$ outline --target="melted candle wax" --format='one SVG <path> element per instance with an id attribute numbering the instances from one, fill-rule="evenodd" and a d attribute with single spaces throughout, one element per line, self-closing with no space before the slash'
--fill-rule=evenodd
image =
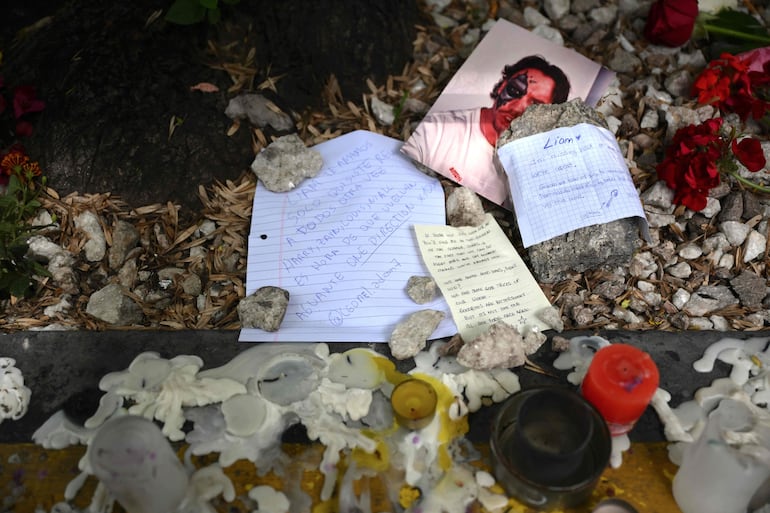
<path id="1" fill-rule="evenodd" d="M 764 511 L 768 505 L 768 491 L 761 488 L 762 483 L 770 473 L 770 416 L 767 399 L 770 395 L 770 338 L 724 338 L 710 345 L 692 367 L 699 372 L 711 372 L 717 359 L 732 366 L 729 377 L 714 379 L 711 384 L 696 391 L 693 399 L 682 403 L 675 408 L 669 408 L 670 394 L 662 390 L 652 402 L 663 424 L 666 438 L 673 443 L 669 445 L 669 459 L 680 467 L 674 481 L 674 492 L 678 505 L 687 513 L 723 513 L 735 511 Z"/>
<path id="2" fill-rule="evenodd" d="M 475 500 L 491 511 L 501 508 L 507 501 L 489 474 L 469 465 L 476 457 L 464 437 L 468 430 L 467 413 L 479 409 L 485 400 L 502 401 L 519 389 L 518 377 L 508 370 L 476 371 L 460 366 L 453 357 L 438 357 L 439 342 L 426 351 L 415 356 L 416 367 L 407 375 L 396 370 L 393 361 L 369 349 L 357 348 L 341 354 L 330 354 L 327 344 L 280 344 L 260 345 L 244 351 L 222 367 L 200 371 L 203 362 L 195 356 L 179 356 L 167 361 L 155 353 L 141 353 L 126 371 L 108 374 L 99 385 L 105 392 L 96 415 L 87 421 L 88 428 L 76 426 L 58 411 L 34 436 L 36 442 L 48 447 L 62 448 L 74 443 L 89 443 L 100 426 L 128 412 L 122 404 L 129 398 L 136 412 L 163 422 L 163 434 L 170 439 L 179 439 L 184 419 L 193 422 L 193 429 L 185 436 L 192 454 L 220 453 L 220 462 L 192 473 L 189 487 L 199 495 L 187 498 L 202 511 L 211 510 L 208 501 L 218 495 L 229 501 L 234 497 L 233 487 L 220 468 L 242 458 L 251 459 L 260 471 L 272 469 L 284 477 L 285 482 L 301 483 L 301 476 L 280 474 L 285 461 L 279 437 L 286 427 L 298 421 L 306 426 L 309 437 L 325 445 L 320 471 L 324 474 L 321 502 L 313 512 L 340 511 L 341 485 L 355 479 L 381 477 L 389 486 L 389 497 L 412 513 L 431 511 L 434 506 L 448 513 L 462 513 Z M 436 394 L 436 411 L 428 424 L 413 430 L 399 426 L 387 401 L 397 384 L 415 379 L 429 384 Z M 311 498 L 296 485 L 296 490 L 284 490 L 293 508 L 310 510 Z M 92 469 L 81 461 L 83 472 L 68 485 L 68 499 L 74 497 Z M 351 489 L 345 503 L 369 513 L 369 498 L 364 494 L 356 498 Z M 269 496 L 277 512 L 285 506 L 282 493 L 261 489 L 257 496 Z M 105 512 L 111 508 L 97 497 L 107 497 L 100 483 L 92 505 Z M 419 489 L 419 495 L 406 500 L 411 491 Z"/>

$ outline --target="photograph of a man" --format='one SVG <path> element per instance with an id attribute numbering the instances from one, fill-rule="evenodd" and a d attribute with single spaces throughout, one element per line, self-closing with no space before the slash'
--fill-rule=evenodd
<path id="1" fill-rule="evenodd" d="M 424 118 L 413 130 L 400 151 L 415 162 L 464 186 L 495 203 L 513 210 L 507 174 L 495 157 L 497 139 L 504 130 L 531 105 L 560 103 L 580 97 L 588 106 L 595 106 L 614 77 L 614 73 L 572 49 L 553 42 L 504 19 L 498 19 L 449 81 Z"/>
<path id="2" fill-rule="evenodd" d="M 494 170 L 493 163 L 494 150 L 499 135 L 510 126 L 511 121 L 521 115 L 530 105 L 539 104 L 561 103 L 567 100 L 570 90 L 569 80 L 562 70 L 538 55 L 530 55 L 511 65 L 506 65 L 502 72 L 502 77 L 490 91 L 491 105 L 484 107 L 431 113 L 426 116 L 403 147 L 402 152 L 411 158 L 502 205 L 508 194 L 505 175 Z"/>

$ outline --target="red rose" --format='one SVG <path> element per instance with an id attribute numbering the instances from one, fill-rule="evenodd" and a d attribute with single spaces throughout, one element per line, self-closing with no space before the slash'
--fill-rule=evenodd
<path id="1" fill-rule="evenodd" d="M 759 140 L 751 137 L 747 137 L 738 142 L 736 138 L 732 142 L 732 151 L 740 162 L 751 172 L 755 172 L 761 170 L 766 164 L 766 160 Z"/>
<path id="2" fill-rule="evenodd" d="M 698 0 L 658 0 L 650 7 L 644 31 L 644 35 L 650 42 L 671 47 L 683 46 L 691 37 L 698 13 Z"/>

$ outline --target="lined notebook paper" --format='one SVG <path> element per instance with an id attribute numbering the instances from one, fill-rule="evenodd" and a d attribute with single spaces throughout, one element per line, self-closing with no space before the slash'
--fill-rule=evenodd
<path id="1" fill-rule="evenodd" d="M 367 131 L 355 131 L 313 147 L 323 156 L 324 166 L 319 175 L 302 183 L 298 188 L 286 193 L 272 193 L 259 184 L 254 198 L 247 264 L 247 295 L 268 284 L 290 292 L 289 307 L 280 329 L 275 332 L 242 328 L 239 341 L 321 342 L 387 342 L 395 326 L 413 312 L 427 308 L 444 311 L 447 315 L 432 336 L 436 338 L 453 335 L 456 331 L 448 306 L 441 297 L 428 304 L 418 305 L 408 297 L 404 288 L 410 276 L 429 274 L 421 258 L 413 229 L 414 224 L 445 224 L 444 194 L 439 182 L 421 172 L 399 152 L 401 141 Z"/>

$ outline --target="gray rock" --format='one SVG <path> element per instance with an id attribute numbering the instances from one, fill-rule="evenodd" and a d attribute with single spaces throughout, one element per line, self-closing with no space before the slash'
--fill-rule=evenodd
<path id="1" fill-rule="evenodd" d="M 106 286 L 92 294 L 87 302 L 86 313 L 96 318 L 113 325 L 120 326 L 126 326 L 140 323 L 143 317 L 142 309 L 131 298 L 124 294 L 124 289 L 120 285 L 112 283 Z"/>
<path id="2" fill-rule="evenodd" d="M 730 284 L 744 305 L 751 308 L 756 308 L 761 307 L 763 300 L 767 294 L 767 284 L 766 279 L 749 270 L 745 270 L 730 281 Z"/>
<path id="3" fill-rule="evenodd" d="M 522 336 L 515 328 L 502 321 L 498 321 L 486 331 L 471 341 L 462 346 L 457 355 L 457 362 L 471 369 L 484 370 L 496 368 L 509 368 L 521 366 L 526 362 L 526 355 Z"/>
<path id="4" fill-rule="evenodd" d="M 465 187 L 460 186 L 454 188 L 448 195 L 446 201 L 447 223 L 451 226 L 455 227 L 470 226 L 478 226 L 484 223 L 485 217 L 485 212 L 481 200 L 476 193 Z"/>
<path id="5" fill-rule="evenodd" d="M 185 273 L 179 281 L 181 287 L 184 292 L 192 296 L 198 296 L 203 290 L 201 277 L 194 273 Z"/>
<path id="6" fill-rule="evenodd" d="M 127 254 L 130 250 L 136 246 L 139 240 L 139 232 L 132 224 L 122 220 L 118 220 L 115 225 L 112 232 L 112 246 L 110 247 L 108 261 L 110 268 L 114 270 L 119 269 L 124 262 Z"/>
<path id="7" fill-rule="evenodd" d="M 542 282 L 551 283 L 566 278 L 568 271 L 582 272 L 600 269 L 611 270 L 617 267 L 624 267 L 628 265 L 635 252 L 641 245 L 638 233 L 638 224 L 636 220 L 628 218 L 605 224 L 585 227 L 530 247 L 528 255 L 534 275 Z"/>
<path id="8" fill-rule="evenodd" d="M 537 317 L 547 325 L 558 332 L 562 332 L 564 329 L 564 324 L 558 309 L 552 306 L 550 307 L 542 309 L 536 313 Z"/>
<path id="9" fill-rule="evenodd" d="M 236 96 L 230 100 L 225 110 L 225 115 L 234 120 L 248 119 L 251 124 L 261 128 L 269 126 L 278 131 L 288 131 L 294 129 L 294 123 L 291 117 L 282 111 L 269 100 L 262 95 L 251 93 L 247 93 Z"/>
<path id="10" fill-rule="evenodd" d="M 393 331 L 389 342 L 389 346 L 392 356 L 399 360 L 413 357 L 423 349 L 426 345 L 428 337 L 430 336 L 444 317 L 445 313 L 435 310 L 428 309 L 414 312 L 404 321 L 398 324 Z"/>
<path id="11" fill-rule="evenodd" d="M 609 5 L 605 6 L 599 7 L 592 9 L 589 13 L 589 18 L 603 25 L 608 25 L 614 22 L 617 17 L 618 11 L 618 7 L 615 5 Z"/>
<path id="12" fill-rule="evenodd" d="M 727 286 L 719 285 L 714 286 L 710 285 L 706 285 L 701 287 L 691 295 L 689 299 L 683 307 L 683 311 L 689 315 L 698 317 L 703 316 L 731 305 L 737 304 L 738 300 L 733 294 Z"/>
<path id="13" fill-rule="evenodd" d="M 740 246 L 746 239 L 751 229 L 749 226 L 739 221 L 733 220 L 723 222 L 719 225 L 719 229 L 726 237 L 729 243 L 733 246 Z"/>
<path id="14" fill-rule="evenodd" d="M 743 246 L 743 262 L 747 263 L 764 254 L 767 243 L 766 237 L 756 230 L 751 230 L 749 233 Z"/>
<path id="15" fill-rule="evenodd" d="M 543 5 L 544 9 L 549 18 L 553 21 L 560 20 L 564 16 L 569 13 L 570 7 L 570 0 L 544 0 Z"/>
<path id="16" fill-rule="evenodd" d="M 267 189 L 273 192 L 284 192 L 292 190 L 307 178 L 315 177 L 320 171 L 323 165 L 323 159 L 317 151 L 307 148 L 302 140 L 295 134 L 290 134 L 277 139 L 261 151 L 253 161 L 251 168 Z"/>
<path id="17" fill-rule="evenodd" d="M 622 73 L 631 73 L 642 66 L 642 61 L 635 55 L 628 52 L 622 48 L 618 47 L 615 50 L 607 65 L 612 70 Z"/>
<path id="18" fill-rule="evenodd" d="M 633 254 L 641 245 L 637 219 L 628 218 L 614 221 L 610 223 L 590 226 L 578 229 L 535 245 L 529 248 L 528 256 L 532 270 L 538 280 L 547 283 L 552 283 L 566 277 L 569 271 L 580 272 L 597 269 L 610 269 L 627 266 Z M 512 121 L 510 128 L 503 133 L 498 140 L 498 147 L 517 139 L 556 128 L 584 123 L 592 124 L 606 129 L 607 125 L 600 114 L 581 100 L 577 99 L 562 104 L 550 105 L 534 105 L 527 109 L 523 115 Z"/>
<path id="19" fill-rule="evenodd" d="M 721 210 L 718 216 L 718 221 L 722 222 L 731 221 L 740 221 L 743 211 L 743 193 L 736 191 L 727 195 L 721 202 Z"/>
<path id="20" fill-rule="evenodd" d="M 85 211 L 75 217 L 74 221 L 76 228 L 83 231 L 87 236 L 88 240 L 85 244 L 83 249 L 87 260 L 91 262 L 101 261 L 104 257 L 106 253 L 106 239 L 98 217 L 93 211 Z"/>
<path id="21" fill-rule="evenodd" d="M 756 194 L 749 190 L 745 190 L 742 194 L 743 198 L 743 205 L 742 218 L 746 220 L 750 219 L 758 215 L 764 215 L 764 207 Z"/>
<path id="22" fill-rule="evenodd" d="M 242 328 L 258 328 L 269 332 L 273 332 L 278 330 L 284 318 L 288 306 L 290 295 L 288 291 L 274 286 L 266 286 L 258 289 L 252 294 L 244 298 L 238 303 L 237 310 Z"/>
<path id="23" fill-rule="evenodd" d="M 434 279 L 429 276 L 411 276 L 407 282 L 406 291 L 408 296 L 417 304 L 424 304 L 434 300 L 439 291 L 438 287 Z"/>
<path id="24" fill-rule="evenodd" d="M 664 85 L 667 91 L 676 97 L 689 97 L 693 81 L 694 80 L 692 74 L 686 69 L 682 69 L 668 75 L 667 75 L 664 81 Z"/>

